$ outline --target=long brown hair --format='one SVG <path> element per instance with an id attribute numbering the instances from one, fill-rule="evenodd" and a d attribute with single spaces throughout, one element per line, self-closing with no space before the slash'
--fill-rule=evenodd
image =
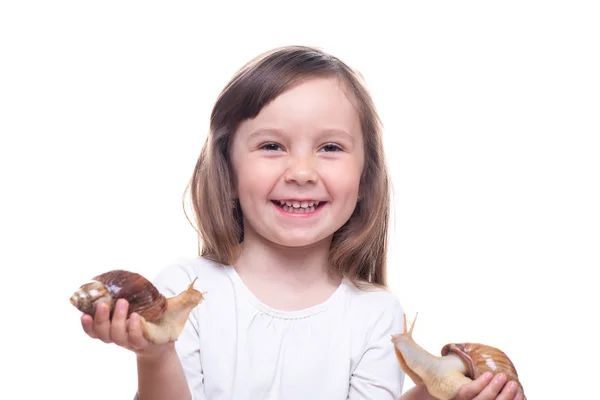
<path id="1" fill-rule="evenodd" d="M 368 284 L 386 286 L 386 266 L 390 200 L 390 184 L 384 156 L 381 132 L 381 123 L 370 95 L 364 86 L 360 75 L 337 58 L 317 48 L 302 46 L 288 46 L 266 52 L 253 59 L 239 70 L 220 93 L 211 113 L 209 132 L 184 195 L 189 194 L 199 241 L 199 255 L 221 264 L 230 265 L 235 262 L 239 244 L 243 239 L 243 223 L 241 207 L 234 199 L 236 183 L 230 157 L 230 146 L 238 125 L 244 120 L 256 117 L 263 107 L 287 89 L 304 79 L 315 77 L 336 77 L 344 83 L 358 111 L 364 140 L 365 162 L 361 178 L 358 203 L 350 219 L 334 234 L 329 255 L 330 267 L 335 271 L 339 271 L 357 285 Z"/>

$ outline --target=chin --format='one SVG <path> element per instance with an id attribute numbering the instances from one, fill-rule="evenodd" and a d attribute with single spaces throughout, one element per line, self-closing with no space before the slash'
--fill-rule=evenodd
<path id="1" fill-rule="evenodd" d="M 293 248 L 303 248 L 308 247 L 322 243 L 325 241 L 331 241 L 332 235 L 321 237 L 312 236 L 310 237 L 304 236 L 300 236 L 296 237 L 288 235 L 287 237 L 283 238 L 278 238 L 270 239 L 270 241 L 277 245 L 282 247 Z"/>

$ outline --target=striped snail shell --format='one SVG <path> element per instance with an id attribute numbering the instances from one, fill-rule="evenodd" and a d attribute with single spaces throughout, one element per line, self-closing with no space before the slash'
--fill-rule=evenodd
<path id="1" fill-rule="evenodd" d="M 113 270 L 94 277 L 91 281 L 81 286 L 71 297 L 71 303 L 83 313 L 94 316 L 96 305 L 101 302 L 107 303 L 110 308 L 110 317 L 112 318 L 116 302 L 120 298 L 126 299 L 129 303 L 128 316 L 135 311 L 148 321 L 154 321 L 164 314 L 167 308 L 167 299 L 146 278 L 139 274 L 123 270 Z"/>
<path id="2" fill-rule="evenodd" d="M 440 400 L 450 400 L 455 398 L 461 387 L 482 375 L 488 371 L 494 374 L 505 373 L 509 381 L 513 380 L 517 382 L 519 392 L 523 396 L 523 400 L 527 400 L 521 383 L 514 365 L 504 352 L 494 347 L 477 343 L 452 343 L 444 345 L 441 351 L 441 357 L 435 356 L 426 351 L 413 340 L 412 333 L 416 317 L 409 331 L 406 330 L 406 316 L 404 316 L 404 333 L 392 335 L 392 341 L 396 355 L 402 369 L 416 385 L 424 385 L 432 396 Z"/>
<path id="3" fill-rule="evenodd" d="M 521 395 L 524 391 L 520 381 L 514 364 L 504 352 L 497 348 L 479 343 L 453 343 L 444 345 L 441 351 L 442 356 L 455 355 L 459 357 L 465 365 L 467 370 L 465 374 L 468 377 L 475 380 L 486 372 L 490 372 L 494 374 L 502 372 L 506 375 L 508 380 L 515 380 L 518 384 Z"/>
<path id="4" fill-rule="evenodd" d="M 112 270 L 96 276 L 90 281 L 84 284 L 71 296 L 70 301 L 78 310 L 94 317 L 97 304 L 103 302 L 109 304 L 111 320 L 118 299 L 125 299 L 129 304 L 127 317 L 135 312 L 139 314 L 145 337 L 150 341 L 158 344 L 176 340 L 180 334 L 192 309 L 202 302 L 205 294 L 193 288 L 196 279 L 190 283 L 187 289 L 177 295 L 170 298 L 163 296 L 153 284 L 140 274 L 124 270 Z"/>

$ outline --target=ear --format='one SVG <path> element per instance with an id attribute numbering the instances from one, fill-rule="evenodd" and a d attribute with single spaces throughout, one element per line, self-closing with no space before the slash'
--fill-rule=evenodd
<path id="1" fill-rule="evenodd" d="M 362 176 L 359 183 L 357 198 L 357 202 L 359 202 L 364 199 L 365 186 L 367 186 L 364 181 L 364 176 Z"/>
<path id="2" fill-rule="evenodd" d="M 237 187 L 237 181 L 236 183 L 235 181 L 231 183 L 230 190 L 230 196 L 229 198 L 233 200 L 237 200 L 239 197 Z"/>

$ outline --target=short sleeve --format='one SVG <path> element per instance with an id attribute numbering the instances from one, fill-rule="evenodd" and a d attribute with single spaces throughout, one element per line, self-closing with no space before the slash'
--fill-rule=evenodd
<path id="1" fill-rule="evenodd" d="M 376 313 L 371 320 L 371 331 L 367 336 L 367 342 L 362 356 L 351 376 L 348 400 L 396 400 L 401 396 L 405 377 L 396 356 L 391 339 L 393 334 L 401 333 L 404 328 L 403 310 L 398 299 L 390 293 L 386 293 L 385 302 L 386 306 Z"/>
<path id="2" fill-rule="evenodd" d="M 175 344 L 176 350 L 182 365 L 193 400 L 206 400 L 204 392 L 204 379 L 201 362 L 198 317 L 196 309 L 191 311 L 188 320 Z M 172 297 L 184 291 L 196 276 L 192 268 L 180 265 L 171 265 L 160 271 L 153 282 L 159 291 L 166 297 Z"/>

